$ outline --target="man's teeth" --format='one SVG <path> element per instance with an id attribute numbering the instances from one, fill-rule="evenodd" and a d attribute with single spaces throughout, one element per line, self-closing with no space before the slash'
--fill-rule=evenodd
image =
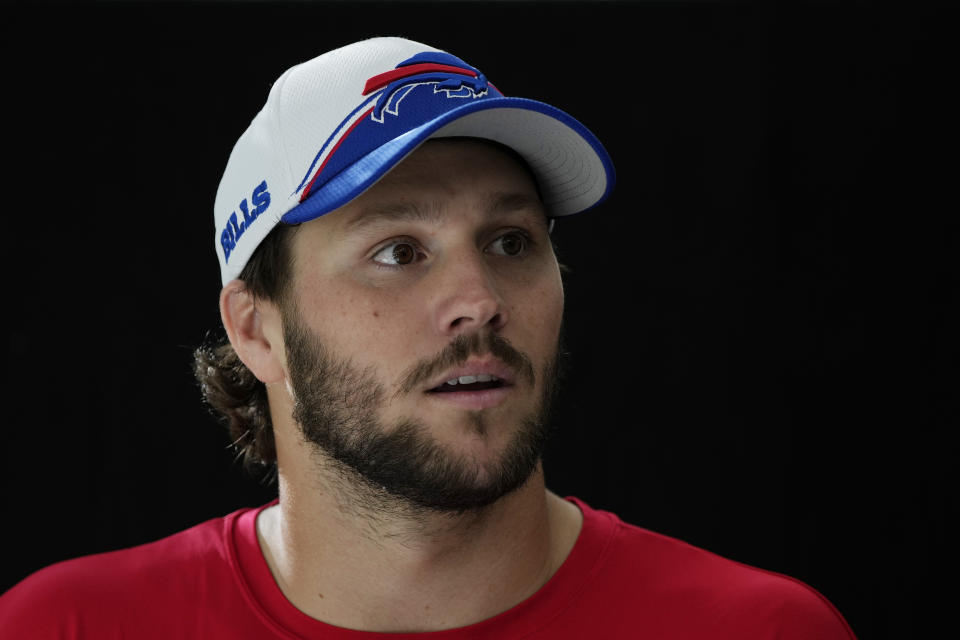
<path id="1" fill-rule="evenodd" d="M 461 376 L 448 380 L 445 384 L 453 386 L 459 384 L 471 384 L 477 382 L 482 382 L 499 381 L 498 377 L 488 374 L 479 374 L 477 375 L 471 375 Z"/>

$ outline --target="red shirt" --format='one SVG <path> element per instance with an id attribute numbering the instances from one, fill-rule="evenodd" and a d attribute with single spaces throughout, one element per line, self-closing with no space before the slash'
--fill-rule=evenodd
<path id="1" fill-rule="evenodd" d="M 493 618 L 460 629 L 416 634 L 386 634 L 347 630 L 317 621 L 296 609 L 283 595 L 272 576 L 256 539 L 255 520 L 261 509 L 244 509 L 150 544 L 62 562 L 35 573 L 0 597 L 0 634 L 7 638 L 132 639 L 271 639 L 318 638 L 339 640 L 472 639 L 654 638 L 660 640 L 712 639 L 849 640 L 855 638 L 840 614 L 823 596 L 798 580 L 734 562 L 668 537 L 626 524 L 610 513 L 594 510 L 573 498 L 584 514 L 584 526 L 571 553 L 556 574 L 533 596 Z"/>

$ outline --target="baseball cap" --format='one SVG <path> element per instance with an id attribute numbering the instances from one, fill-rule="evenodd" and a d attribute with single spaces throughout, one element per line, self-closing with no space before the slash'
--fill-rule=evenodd
<path id="1" fill-rule="evenodd" d="M 550 218 L 582 212 L 605 200 L 616 181 L 612 162 L 599 140 L 577 120 L 555 107 L 530 99 L 504 96 L 479 70 L 447 52 L 403 38 L 381 37 L 353 43 L 292 67 L 272 85 L 266 103 L 234 145 L 217 192 L 214 209 L 215 243 L 224 284 L 237 277 L 255 250 L 278 223 L 298 224 L 321 216 L 355 199 L 430 137 L 472 137 L 490 140 L 510 147 L 525 160 L 535 177 Z"/>

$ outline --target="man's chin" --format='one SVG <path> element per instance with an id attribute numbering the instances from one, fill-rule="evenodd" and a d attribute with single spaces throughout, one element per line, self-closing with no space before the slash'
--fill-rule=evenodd
<path id="1" fill-rule="evenodd" d="M 463 512 L 485 507 L 522 487 L 539 467 L 541 442 L 538 431 L 528 423 L 508 434 L 480 434 L 477 425 L 468 425 L 468 429 L 446 427 L 441 437 L 433 437 L 432 428 L 420 423 L 405 421 L 368 441 L 361 451 L 351 451 L 338 459 L 351 468 L 357 478 L 386 497 L 406 503 L 407 507 L 421 508 L 436 512 Z M 452 431 L 461 431 L 458 435 L 450 438 Z"/>
<path id="2" fill-rule="evenodd" d="M 441 400 L 425 405 L 414 405 L 398 418 L 384 417 L 383 424 L 415 423 L 420 425 L 426 435 L 453 451 L 480 454 L 484 452 L 502 452 L 525 424 L 529 424 L 531 417 L 538 412 L 535 406 L 520 406 L 517 402 L 505 403 L 498 406 L 480 409 L 471 409 Z"/>

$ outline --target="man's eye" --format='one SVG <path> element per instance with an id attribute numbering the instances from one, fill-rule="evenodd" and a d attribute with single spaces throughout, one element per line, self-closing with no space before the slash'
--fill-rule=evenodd
<path id="1" fill-rule="evenodd" d="M 374 261 L 384 265 L 395 266 L 402 266 L 410 264 L 416 260 L 417 254 L 416 248 L 410 242 L 394 242 L 384 247 L 373 256 Z"/>
<path id="2" fill-rule="evenodd" d="M 506 233 L 495 240 L 490 245 L 493 253 L 508 256 L 517 256 L 524 252 L 528 246 L 529 240 L 527 236 L 521 232 L 516 231 Z"/>

